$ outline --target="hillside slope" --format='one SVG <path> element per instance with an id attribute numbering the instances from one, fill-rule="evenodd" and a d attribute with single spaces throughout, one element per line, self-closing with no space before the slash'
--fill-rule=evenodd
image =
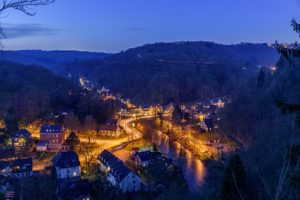
<path id="1" fill-rule="evenodd" d="M 77 76 L 84 75 L 102 85 L 108 87 L 113 91 L 117 92 L 138 102 L 157 103 L 164 103 L 182 101 L 192 101 L 201 98 L 206 98 L 225 95 L 234 89 L 235 85 L 251 77 L 256 76 L 260 66 L 267 66 L 274 65 L 277 61 L 279 56 L 275 49 L 271 48 L 265 44 L 221 45 L 209 42 L 182 42 L 178 43 L 160 43 L 148 45 L 127 50 L 127 51 L 112 55 L 100 60 L 86 61 L 70 63 L 62 67 L 64 74 L 70 73 Z"/>

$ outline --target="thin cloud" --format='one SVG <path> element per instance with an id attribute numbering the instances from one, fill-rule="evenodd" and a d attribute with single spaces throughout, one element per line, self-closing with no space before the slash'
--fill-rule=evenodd
<path id="1" fill-rule="evenodd" d="M 60 30 L 51 28 L 52 27 L 46 27 L 45 25 L 39 24 L 4 24 L 2 28 L 3 30 L 4 35 L 6 39 L 13 39 L 25 37 L 40 36 L 46 36 L 53 35 L 57 35 Z"/>

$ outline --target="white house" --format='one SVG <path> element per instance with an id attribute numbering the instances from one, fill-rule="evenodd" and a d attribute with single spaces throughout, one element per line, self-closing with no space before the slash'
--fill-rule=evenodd
<path id="1" fill-rule="evenodd" d="M 78 157 L 78 155 L 73 151 L 66 151 L 62 152 L 59 152 L 52 160 L 53 167 L 55 168 L 56 174 L 57 179 L 61 179 L 59 180 L 66 179 L 80 179 L 81 173 L 80 163 Z"/>
<path id="2" fill-rule="evenodd" d="M 125 166 L 124 163 L 110 152 L 106 150 L 105 150 L 98 156 L 98 160 L 100 164 L 100 168 L 106 175 L 107 179 L 114 187 L 118 188 L 123 192 L 130 192 L 139 191 L 141 188 L 141 178 L 134 173 Z"/>

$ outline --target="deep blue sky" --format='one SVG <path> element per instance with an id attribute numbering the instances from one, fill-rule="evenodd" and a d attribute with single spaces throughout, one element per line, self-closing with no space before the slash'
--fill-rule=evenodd
<path id="1" fill-rule="evenodd" d="M 116 52 L 147 43 L 178 41 L 211 41 L 228 44 L 243 42 L 273 42 L 277 40 L 281 42 L 293 42 L 297 40 L 297 36 L 290 27 L 290 20 L 294 17 L 300 19 L 300 0 L 57 0 L 54 4 L 39 8 L 36 16 L 30 17 L 16 11 L 9 11 L 0 18 L 1 23 L 5 28 L 7 39 L 3 41 L 5 49 L 44 49 L 48 50 L 59 49 L 68 49 L 111 52 Z"/>

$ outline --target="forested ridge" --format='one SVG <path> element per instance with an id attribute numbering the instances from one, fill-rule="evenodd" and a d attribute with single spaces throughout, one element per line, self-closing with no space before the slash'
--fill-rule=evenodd
<path id="1" fill-rule="evenodd" d="M 150 44 L 111 55 L 103 59 L 78 62 L 74 62 L 61 66 L 62 74 L 66 75 L 70 73 L 75 76 L 83 75 L 98 83 L 99 85 L 109 87 L 112 91 L 117 92 L 138 102 L 156 103 L 183 102 L 193 101 L 202 98 L 226 95 L 232 91 L 234 87 L 249 78 L 256 76 L 260 67 L 274 65 L 279 57 L 277 51 L 266 44 L 256 44 L 222 45 L 209 42 L 178 42 L 174 43 L 162 43 Z"/>

